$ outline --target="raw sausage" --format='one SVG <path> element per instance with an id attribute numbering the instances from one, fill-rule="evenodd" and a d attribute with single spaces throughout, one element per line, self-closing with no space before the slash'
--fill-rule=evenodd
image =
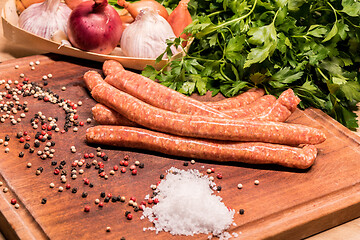
<path id="1" fill-rule="evenodd" d="M 228 109 L 241 107 L 249 104 L 253 102 L 259 98 L 264 95 L 265 91 L 262 89 L 258 89 L 254 88 L 245 92 L 234 97 L 215 102 L 205 102 L 205 104 L 211 107 L 222 111 Z M 117 61 L 113 60 L 106 60 L 103 65 L 103 71 L 106 76 L 110 75 L 114 75 L 124 70 L 123 66 Z M 132 89 L 137 86 L 128 87 L 125 79 L 118 79 L 119 83 L 113 78 L 117 78 L 113 76 L 105 79 L 106 81 L 117 88 L 130 94 L 138 98 L 138 95 L 133 95 L 134 91 Z M 148 84 L 149 80 L 154 83 L 150 86 L 155 86 L 158 84 L 153 81 L 142 76 L 139 76 L 133 84 L 142 84 L 141 80 L 144 81 L 144 84 Z M 155 98 L 159 96 L 156 89 L 148 89 L 147 96 L 150 98 Z M 124 73 L 119 76 L 132 78 L 136 77 L 137 73 L 132 73 L 126 74 Z M 146 100 L 148 99 L 142 98 L 140 99 L 150 104 L 152 103 Z M 186 113 L 188 112 L 175 111 L 181 113 Z M 154 93 L 156 95 L 148 95 L 150 93 Z M 174 90 L 168 89 L 169 93 Z M 183 97 L 188 98 L 184 94 Z M 163 109 L 171 110 L 167 108 Z M 163 86 L 161 85 L 163 89 L 164 90 Z M 140 88 L 139 91 L 141 93 Z M 158 105 L 154 105 L 158 107 Z"/>
<path id="2" fill-rule="evenodd" d="M 237 108 L 224 110 L 223 112 L 232 117 L 236 119 L 237 118 L 247 118 L 254 117 L 260 114 L 262 114 L 271 107 L 272 107 L 275 101 L 276 101 L 276 97 L 272 95 L 266 95 L 259 98 L 253 102 L 245 106 Z"/>
<path id="3" fill-rule="evenodd" d="M 245 106 L 253 102 L 265 94 L 265 90 L 257 88 L 254 88 L 247 91 L 236 96 L 219 101 L 215 102 L 206 102 L 206 105 L 210 107 L 218 110 L 221 111 L 229 109 L 237 108 Z"/>
<path id="4" fill-rule="evenodd" d="M 103 72 L 105 76 L 116 74 L 118 72 L 124 70 L 124 68 L 118 61 L 112 60 L 106 60 L 103 65 Z"/>
<path id="5" fill-rule="evenodd" d="M 323 132 L 318 129 L 297 124 L 288 124 L 275 122 L 261 121 L 250 121 L 199 116 L 175 113 L 154 107 L 126 93 L 119 90 L 104 82 L 95 86 L 91 93 L 95 100 L 115 110 L 128 119 L 135 122 L 140 125 L 151 129 L 176 135 L 203 138 L 222 140 L 241 141 L 254 141 L 275 143 L 292 145 L 307 144 L 317 144 L 323 142 L 326 138 Z"/>
<path id="6" fill-rule="evenodd" d="M 107 125 L 112 125 L 131 126 L 138 127 L 139 125 L 134 122 L 131 121 L 121 115 L 115 111 L 109 108 L 104 105 L 97 103 L 92 109 L 92 113 L 95 120 L 98 124 Z"/>
<path id="7" fill-rule="evenodd" d="M 300 97 L 299 99 L 294 93 L 292 89 L 288 89 L 282 93 L 272 106 L 262 113 L 251 119 L 257 120 L 268 121 L 285 122 L 291 115 L 295 110 L 300 101 Z"/>
<path id="8" fill-rule="evenodd" d="M 98 84 L 104 82 L 104 81 L 102 77 L 98 72 L 94 71 L 87 71 L 83 76 L 85 84 L 89 91 L 90 91 Z"/>
<path id="9" fill-rule="evenodd" d="M 312 145 L 307 145 L 302 148 L 293 147 L 275 144 L 255 142 L 244 142 L 246 143 L 205 140 L 175 136 L 171 135 L 138 128 L 118 126 L 97 126 L 87 129 L 86 136 L 87 142 L 92 143 L 110 145 L 119 147 L 134 148 L 142 149 L 159 152 L 166 154 L 185 157 L 224 162 L 230 161 L 247 163 L 252 164 L 277 164 L 287 167 L 303 169 L 309 168 L 313 163 L 317 154 L 317 149 Z"/>
<path id="10" fill-rule="evenodd" d="M 203 103 L 180 93 L 167 87 L 155 82 L 152 80 L 136 73 L 124 70 L 112 75 L 108 75 L 105 79 L 106 82 L 117 88 L 149 104 L 159 108 L 179 113 L 200 115 L 223 118 L 232 118 L 219 111 L 207 106 Z"/>

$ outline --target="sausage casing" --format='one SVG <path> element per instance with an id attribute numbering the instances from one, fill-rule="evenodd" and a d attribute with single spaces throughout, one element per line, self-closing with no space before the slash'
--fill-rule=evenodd
<path id="1" fill-rule="evenodd" d="M 171 155 L 178 156 L 223 162 L 231 161 L 255 164 L 277 164 L 287 167 L 303 169 L 309 168 L 313 163 L 317 155 L 317 149 L 312 145 L 307 145 L 302 148 L 293 147 L 275 144 L 256 142 L 232 142 L 208 140 L 199 139 L 175 136 L 171 135 L 138 128 L 119 126 L 96 126 L 87 129 L 86 138 L 88 143 L 102 144 L 120 147 L 143 149 Z"/>

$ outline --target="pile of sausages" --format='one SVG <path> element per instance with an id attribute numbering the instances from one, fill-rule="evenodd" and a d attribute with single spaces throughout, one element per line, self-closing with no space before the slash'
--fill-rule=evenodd
<path id="1" fill-rule="evenodd" d="M 303 169 L 309 168 L 313 164 L 317 154 L 316 145 L 326 140 L 325 134 L 321 130 L 303 125 L 284 123 L 296 109 L 300 99 L 296 97 L 291 89 L 284 91 L 277 100 L 273 95 L 265 95 L 264 90 L 255 88 L 234 97 L 215 102 L 202 102 L 182 94 L 141 75 L 124 69 L 118 61 L 106 60 L 103 65 L 104 80 L 101 74 L 95 71 L 89 71 L 84 74 L 84 81 L 92 96 L 98 103 L 92 108 L 93 116 L 99 125 L 87 129 L 86 136 L 87 142 L 129 148 L 136 148 L 160 152 L 165 154 L 206 160 L 242 162 L 253 164 L 277 164 L 287 167 Z"/>

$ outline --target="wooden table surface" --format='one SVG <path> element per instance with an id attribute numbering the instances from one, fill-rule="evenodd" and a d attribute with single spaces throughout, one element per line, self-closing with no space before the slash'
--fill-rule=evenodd
<path id="1" fill-rule="evenodd" d="M 315 240 L 336 239 L 359 239 L 360 233 L 360 219 L 356 219 L 349 222 L 333 228 L 321 233 L 315 235 L 307 239 Z M 4 61 L 18 58 L 26 56 L 30 56 L 35 54 L 42 53 L 35 50 L 30 50 L 26 47 L 22 46 L 15 46 L 8 42 L 1 35 L 0 40 L 0 62 L 4 62 Z M 5 0 L 0 0 L 0 9 L 2 6 Z M 0 239 L 4 238 L 1 234 Z"/>

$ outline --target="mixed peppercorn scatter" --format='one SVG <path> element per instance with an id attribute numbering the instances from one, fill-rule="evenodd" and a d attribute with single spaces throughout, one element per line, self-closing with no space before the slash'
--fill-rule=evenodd
<path id="1" fill-rule="evenodd" d="M 150 186 L 152 193 L 142 199 L 131 195 L 127 195 L 122 192 L 109 192 L 100 181 L 104 181 L 126 176 L 132 178 L 142 177 L 142 171 L 146 171 L 147 162 L 140 161 L 130 154 L 109 155 L 107 151 L 99 147 L 84 151 L 83 146 L 79 146 L 75 143 L 70 142 L 65 147 L 63 143 L 59 144 L 56 140 L 60 138 L 66 138 L 72 134 L 77 134 L 81 127 L 92 122 L 92 118 L 84 118 L 79 108 L 83 105 L 82 101 L 75 102 L 69 99 L 64 99 L 58 94 L 46 87 L 51 85 L 51 81 L 55 76 L 51 74 L 43 74 L 40 83 L 33 82 L 23 74 L 19 74 L 20 80 L 15 81 L 9 80 L 0 80 L 0 84 L 5 88 L 4 92 L 0 92 L 0 124 L 16 125 L 21 122 L 22 130 L 0 137 L 0 142 L 5 152 L 11 151 L 11 143 L 21 144 L 17 159 L 25 164 L 24 170 L 36 175 L 36 179 L 42 179 L 42 174 L 53 177 L 44 184 L 51 193 L 56 192 L 55 197 L 66 194 L 75 201 L 80 201 L 82 205 L 78 209 L 79 213 L 90 216 L 95 212 L 108 207 L 115 206 L 120 207 L 123 212 L 124 221 L 130 222 L 135 218 L 140 218 L 143 212 L 146 216 L 153 207 L 153 213 L 167 202 L 163 198 L 165 190 L 161 187 L 169 180 L 166 176 L 182 176 L 182 170 L 173 168 L 165 174 L 156 173 L 155 183 Z M 220 185 L 216 185 L 214 181 L 221 181 L 223 174 L 211 166 L 202 173 L 195 174 L 198 179 L 206 177 L 211 186 L 210 190 L 219 192 L 223 189 Z M 34 100 L 49 104 L 49 108 L 60 108 L 55 116 L 45 115 L 46 110 L 32 113 L 32 104 Z M 54 195 L 44 195 L 38 196 L 37 202 L 43 209 L 55 203 Z M 183 167 L 195 167 L 196 160 L 192 160 L 180 162 Z M 224 208 L 222 212 L 227 214 L 227 222 L 231 222 L 234 211 Z M 9 198 L 10 203 L 16 208 L 20 208 L 19 200 Z M 106 226 L 106 232 L 114 232 L 117 227 L 113 226 Z M 156 219 L 154 227 L 160 229 L 161 219 Z M 68 154 L 66 158 L 57 152 L 65 152 L 61 150 L 66 149 Z M 210 229 L 215 235 L 219 233 L 218 229 Z M 21 100 L 32 97 L 28 102 Z M 238 214 L 243 214 L 245 210 L 241 209 Z M 8 188 L 4 187 L 3 192 L 8 192 Z M 215 204 L 215 206 L 220 208 L 226 207 Z M 93 195 L 94 191 L 98 191 L 97 196 Z M 60 90 L 67 90 L 65 86 Z M 188 169 L 194 173 L 197 171 Z M 132 182 L 127 183 L 130 187 Z M 63 120 L 65 124 L 60 124 Z"/>

